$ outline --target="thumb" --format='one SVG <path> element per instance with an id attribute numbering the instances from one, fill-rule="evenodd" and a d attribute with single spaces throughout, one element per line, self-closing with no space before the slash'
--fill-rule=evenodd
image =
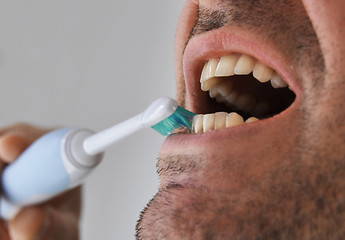
<path id="1" fill-rule="evenodd" d="M 72 214 L 68 212 L 59 211 L 49 206 L 34 206 L 23 209 L 10 223 L 9 226 L 9 232 L 12 240 L 42 240 L 46 239 L 55 240 L 65 239 L 71 240 L 75 240 L 79 239 L 79 230 L 78 221 L 77 217 Z"/>

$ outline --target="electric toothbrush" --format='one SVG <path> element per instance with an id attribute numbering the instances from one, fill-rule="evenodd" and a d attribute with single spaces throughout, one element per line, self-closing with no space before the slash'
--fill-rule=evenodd
<path id="1" fill-rule="evenodd" d="M 4 169 L 2 176 L 2 197 L 0 201 L 0 215 L 2 219 L 11 220 L 19 211 L 22 207 L 40 203 L 48 200 L 67 190 L 80 185 L 87 175 L 101 162 L 104 150 L 111 145 L 124 138 L 146 127 L 151 127 L 163 135 L 168 135 L 181 128 L 191 129 L 192 118 L 195 114 L 190 112 L 183 108 L 178 106 L 177 102 L 170 98 L 159 98 L 147 107 L 145 111 L 125 121 L 110 128 L 95 134 L 91 131 L 86 129 L 66 128 L 59 129 L 46 134 L 34 142 L 15 162 Z"/>

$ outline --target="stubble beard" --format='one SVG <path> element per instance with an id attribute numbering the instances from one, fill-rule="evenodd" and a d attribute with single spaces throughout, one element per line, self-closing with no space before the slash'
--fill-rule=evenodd
<path id="1" fill-rule="evenodd" d="M 281 4 L 274 1 L 225 1 L 219 1 L 223 11 L 214 11 L 207 9 L 199 9 L 199 16 L 191 35 L 196 35 L 229 24 L 243 25 L 256 32 L 264 34 L 285 52 L 289 61 L 300 68 L 299 77 L 309 79 L 303 82 L 309 93 L 299 111 L 297 128 L 302 130 L 296 139 L 296 147 L 280 161 L 287 163 L 272 169 L 263 182 L 252 183 L 247 187 L 226 191 L 212 188 L 197 183 L 184 186 L 172 184 L 160 189 L 142 213 L 137 226 L 137 239 L 143 240 L 150 239 L 341 239 L 345 237 L 344 221 L 345 217 L 345 185 L 343 178 L 345 171 L 345 153 L 338 145 L 332 146 L 332 141 L 323 140 L 334 137 L 342 138 L 340 134 L 333 136 L 335 126 L 341 116 L 330 121 L 322 116 L 316 121 L 314 113 L 324 100 L 319 97 L 325 74 L 324 62 L 316 35 L 301 3 L 285 1 Z M 203 160 L 203 156 L 170 156 L 164 155 L 160 161 L 176 163 L 176 159 L 180 160 L 177 164 L 189 162 L 189 170 L 193 171 L 192 166 L 198 166 Z"/>

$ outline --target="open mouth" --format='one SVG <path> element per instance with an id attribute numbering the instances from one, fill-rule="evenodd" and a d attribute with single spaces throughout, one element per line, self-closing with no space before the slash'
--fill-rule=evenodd
<path id="1" fill-rule="evenodd" d="M 290 89 L 285 80 L 273 69 L 253 57 L 246 54 L 236 53 L 232 53 L 227 55 L 211 59 L 206 62 L 201 73 L 200 82 L 201 91 L 208 93 L 209 97 L 206 112 L 209 114 L 200 114 L 194 117 L 192 131 L 194 133 L 199 133 L 226 128 L 256 121 L 271 117 L 284 111 L 294 102 L 296 95 Z"/>

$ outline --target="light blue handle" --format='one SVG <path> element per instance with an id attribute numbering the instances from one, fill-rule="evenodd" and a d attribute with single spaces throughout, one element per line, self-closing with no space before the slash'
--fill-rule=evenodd
<path id="1" fill-rule="evenodd" d="M 41 137 L 35 142 L 12 164 L 5 169 L 2 176 L 2 189 L 6 197 L 10 202 L 20 206 L 41 202 L 50 198 L 50 197 L 67 189 L 70 183 L 70 178 L 66 169 L 63 163 L 62 145 L 65 137 L 72 129 L 68 128 L 64 128 L 49 133 Z"/>

